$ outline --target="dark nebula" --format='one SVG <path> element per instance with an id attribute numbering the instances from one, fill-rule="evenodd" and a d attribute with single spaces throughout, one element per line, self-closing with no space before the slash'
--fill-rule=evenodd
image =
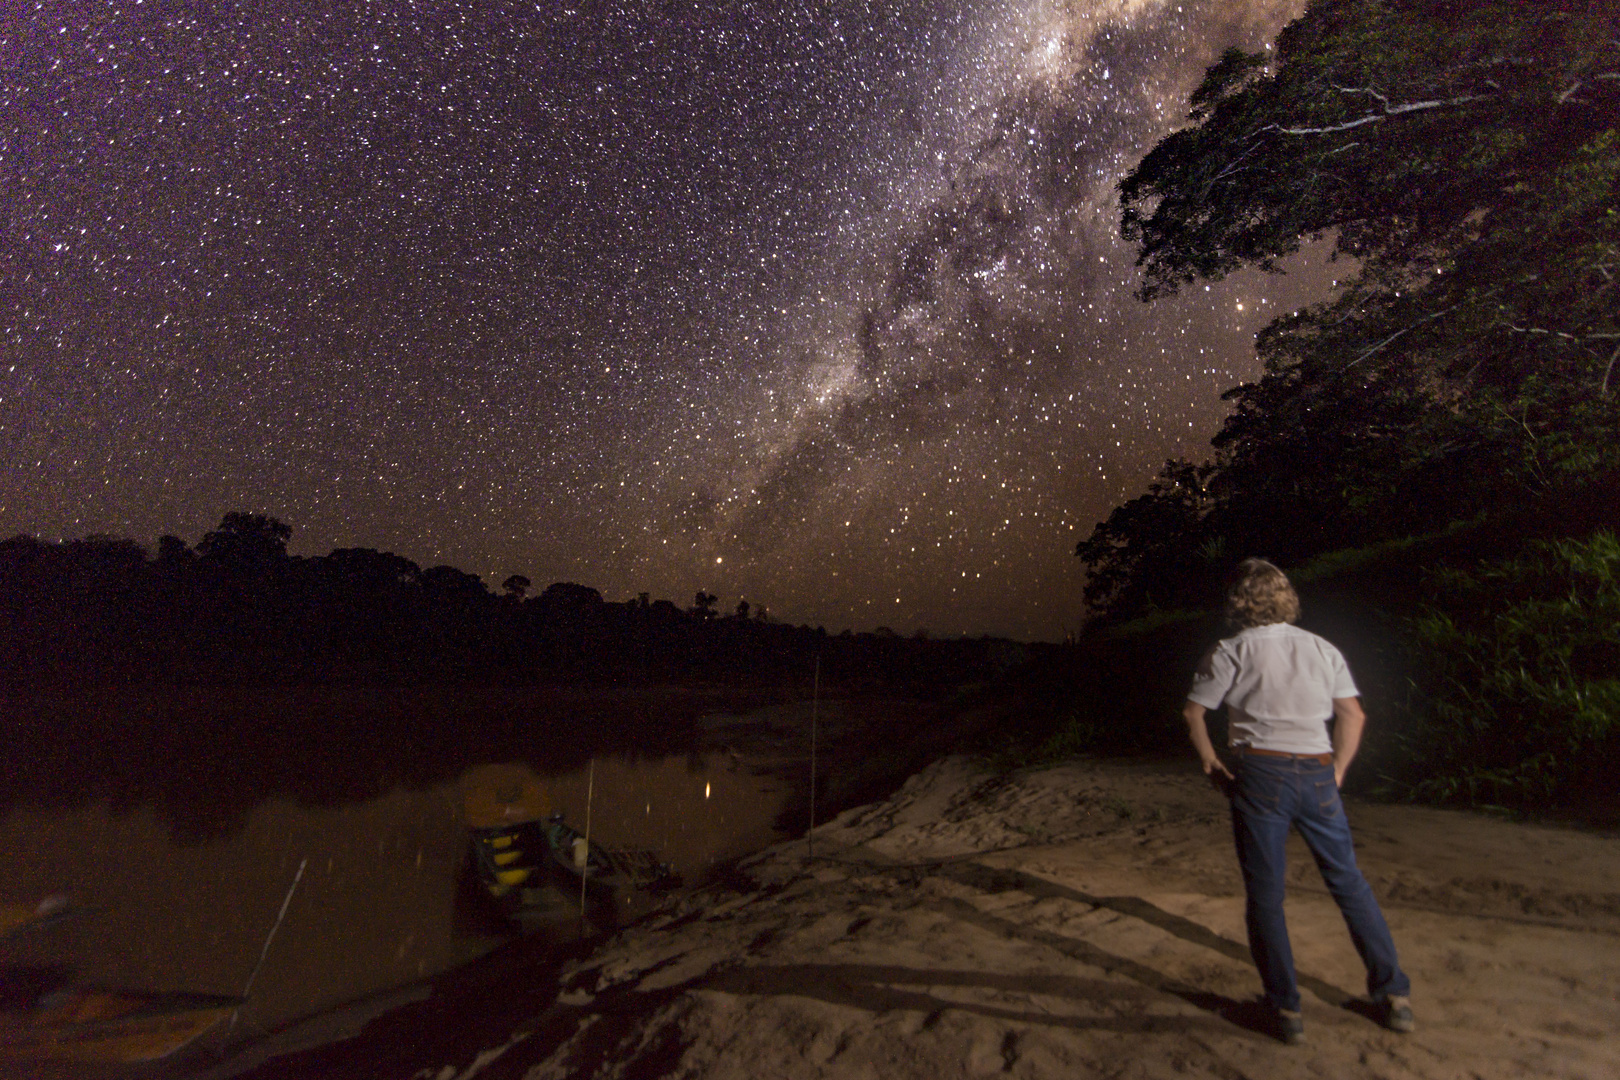
<path id="1" fill-rule="evenodd" d="M 1224 412 L 1218 393 L 1253 374 L 1252 334 L 1278 311 L 1320 295 L 1332 270 L 1303 260 L 1287 278 L 1245 276 L 1147 307 L 1133 299 L 1132 255 L 1118 239 L 1113 185 L 1153 142 L 1183 120 L 1186 94 L 1223 47 L 1260 48 L 1302 5 L 1261 0 L 896 0 L 792 2 L 205 4 L 44 0 L 0 19 L 0 141 L 4 242 L 0 265 L 0 534 L 199 536 L 233 509 L 274 514 L 293 525 L 295 553 L 365 545 L 482 574 L 582 582 L 617 600 L 643 591 L 685 602 L 700 588 L 812 625 L 1053 638 L 1082 619 L 1076 541 L 1174 454 L 1201 455 Z"/>

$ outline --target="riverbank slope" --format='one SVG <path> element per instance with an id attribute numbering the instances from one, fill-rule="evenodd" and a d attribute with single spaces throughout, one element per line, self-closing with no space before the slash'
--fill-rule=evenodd
<path id="1" fill-rule="evenodd" d="M 1403 1037 L 1377 1027 L 1361 999 L 1362 968 L 1302 846 L 1293 851 L 1288 910 L 1306 998 L 1307 1046 L 1288 1048 L 1265 1035 L 1250 1004 L 1259 988 L 1244 942 L 1241 892 L 1223 802 L 1189 763 L 1089 760 L 997 777 L 958 757 L 932 764 L 887 801 L 856 809 L 815 830 L 813 858 L 803 839 L 746 858 L 732 874 L 515 991 L 527 1001 L 501 1000 L 499 1012 L 519 1018 L 459 1039 L 413 1037 L 447 1021 L 450 1002 L 412 1004 L 409 1019 L 382 1017 L 350 1043 L 266 1063 L 251 1076 L 397 1076 L 438 1080 L 642 1077 L 1062 1077 L 1605 1077 L 1620 1074 L 1620 998 L 1620 839 L 1418 807 L 1351 804 L 1362 864 L 1381 897 L 1413 981 L 1419 1031 Z M 385 1072 L 376 1052 L 388 1038 Z"/>

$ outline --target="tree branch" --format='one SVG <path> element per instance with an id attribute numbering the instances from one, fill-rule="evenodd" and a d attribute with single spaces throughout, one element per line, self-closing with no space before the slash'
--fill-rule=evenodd
<path id="1" fill-rule="evenodd" d="M 1226 177 L 1242 170 L 1238 168 L 1240 163 L 1262 146 L 1262 140 L 1256 139 L 1249 147 L 1236 157 L 1204 185 L 1204 197 L 1208 197 L 1214 186 Z"/>
<path id="2" fill-rule="evenodd" d="M 1404 334 L 1435 319 L 1439 318 L 1461 306 L 1455 304 L 1449 307 L 1433 313 L 1399 330 L 1378 342 L 1340 369 L 1341 374 L 1377 352 Z"/>
<path id="3" fill-rule="evenodd" d="M 1574 342 L 1582 342 L 1592 340 L 1615 340 L 1620 339 L 1620 332 L 1601 332 L 1582 335 L 1536 327 L 1522 327 L 1515 325 L 1510 325 L 1511 331 L 1520 333 L 1550 335 Z"/>
<path id="4" fill-rule="evenodd" d="M 1567 104 L 1573 100 L 1577 104 L 1590 104 L 1590 101 L 1577 99 L 1573 96 L 1586 85 L 1585 80 L 1577 79 L 1558 95 L 1557 100 L 1560 105 Z M 1589 76 L 1590 80 L 1595 82 L 1620 81 L 1620 72 L 1601 72 Z"/>
<path id="5" fill-rule="evenodd" d="M 1332 89 L 1345 94 L 1365 94 L 1375 98 L 1387 113 L 1389 107 L 1389 98 L 1385 95 L 1370 87 L 1363 88 L 1353 87 L 1345 87 L 1334 85 Z"/>
<path id="6" fill-rule="evenodd" d="M 1601 340 L 1620 340 L 1620 333 L 1597 333 L 1582 335 L 1576 335 L 1561 331 L 1555 331 L 1542 328 L 1510 326 L 1514 332 L 1552 336 L 1578 343 Z M 1600 396 L 1606 399 L 1609 395 L 1610 383 L 1617 362 L 1620 358 L 1620 345 L 1617 346 L 1608 359 L 1600 385 Z"/>
<path id="7" fill-rule="evenodd" d="M 1370 114 L 1340 124 L 1310 128 L 1289 128 L 1274 124 L 1265 126 L 1261 131 L 1273 130 L 1285 135 L 1301 135 L 1328 134 L 1352 129 L 1399 115 L 1461 105 L 1488 97 L 1493 95 L 1465 95 L 1460 97 L 1407 103 L 1392 106 L 1385 103 L 1381 112 Z M 1382 98 L 1376 91 L 1357 89 L 1335 88 L 1347 93 L 1363 92 Z"/>
<path id="8" fill-rule="evenodd" d="M 1275 123 L 1262 128 L 1260 132 L 1271 131 L 1294 136 L 1338 133 L 1403 114 L 1456 106 L 1494 96 L 1496 94 L 1472 94 L 1446 99 L 1435 99 L 1391 105 L 1387 96 L 1371 87 L 1345 87 L 1334 85 L 1333 89 L 1343 94 L 1360 94 L 1372 97 L 1380 103 L 1380 111 L 1338 124 L 1319 127 L 1284 127 Z M 1576 80 L 1558 95 L 1556 99 L 1560 105 L 1570 102 L 1584 84 L 1584 80 Z M 1620 72 L 1604 72 L 1589 76 L 1592 81 L 1620 81 Z M 1493 89 L 1499 92 L 1501 88 L 1493 83 Z"/>

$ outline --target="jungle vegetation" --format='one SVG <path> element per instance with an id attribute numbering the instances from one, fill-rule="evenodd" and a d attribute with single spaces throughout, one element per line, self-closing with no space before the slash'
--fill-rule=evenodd
<path id="1" fill-rule="evenodd" d="M 1273 321 L 1256 339 L 1262 375 L 1227 392 L 1232 408 L 1205 461 L 1169 461 L 1145 494 L 1118 508 L 1076 548 L 1087 568 L 1094 637 L 1218 607 L 1224 573 L 1240 557 L 1263 554 L 1300 575 L 1308 606 L 1330 620 L 1351 611 L 1386 638 L 1380 706 L 1391 722 L 1381 760 L 1385 786 L 1409 797 L 1522 806 L 1578 801 L 1620 780 L 1620 654 L 1612 644 L 1620 600 L 1620 495 L 1620 7 L 1586 0 L 1325 0 L 1313 4 L 1263 52 L 1227 51 L 1190 98 L 1189 126 L 1162 140 L 1119 185 L 1123 235 L 1137 246 L 1144 302 L 1249 266 L 1281 274 L 1306 244 L 1328 245 L 1346 269 L 1331 296 Z"/>

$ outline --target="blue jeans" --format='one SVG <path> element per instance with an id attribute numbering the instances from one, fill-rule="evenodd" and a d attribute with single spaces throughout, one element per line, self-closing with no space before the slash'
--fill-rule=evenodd
<path id="1" fill-rule="evenodd" d="M 1345 920 L 1353 942 L 1366 967 L 1368 994 L 1376 1001 L 1409 994 L 1409 979 L 1399 968 L 1395 945 L 1372 890 L 1356 864 L 1351 835 L 1332 767 L 1310 759 L 1272 757 L 1243 754 L 1232 799 L 1234 836 L 1246 891 L 1246 921 L 1251 953 L 1261 976 L 1267 1001 L 1274 1007 L 1297 1012 L 1302 1004 L 1284 914 L 1286 837 L 1291 827 L 1298 828 Z"/>

